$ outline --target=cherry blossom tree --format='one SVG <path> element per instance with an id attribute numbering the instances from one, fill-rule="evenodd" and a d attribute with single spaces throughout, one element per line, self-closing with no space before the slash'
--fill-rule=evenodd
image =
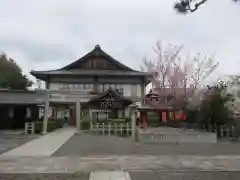
<path id="1" fill-rule="evenodd" d="M 153 48 L 156 57 L 152 60 L 145 58 L 143 60 L 143 64 L 142 69 L 152 73 L 151 80 L 154 93 L 160 94 L 160 97 L 164 97 L 164 102 L 168 106 L 176 106 L 184 108 L 188 104 L 190 100 L 192 100 L 199 85 L 218 67 L 218 63 L 215 62 L 213 57 L 203 57 L 199 54 L 195 55 L 195 56 L 184 59 L 179 55 L 183 49 L 183 45 L 170 45 L 172 44 L 165 45 L 159 40 Z M 163 101 L 159 101 L 154 104 L 156 106 L 162 106 Z"/>

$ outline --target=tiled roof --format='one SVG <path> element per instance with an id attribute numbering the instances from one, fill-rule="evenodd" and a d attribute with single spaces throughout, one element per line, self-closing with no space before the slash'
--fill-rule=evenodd
<path id="1" fill-rule="evenodd" d="M 126 66 L 118 61 L 102 50 L 100 46 L 98 45 L 96 45 L 94 49 L 82 57 L 70 64 L 60 69 L 61 70 L 67 70 L 74 69 L 77 64 L 80 63 L 81 63 L 85 60 L 92 57 L 103 57 L 107 59 L 108 61 L 112 62 L 118 66 L 121 70 L 131 71 L 135 71 L 129 67 Z"/>
<path id="2" fill-rule="evenodd" d="M 31 71 L 30 74 L 31 74 L 37 78 L 42 80 L 46 80 L 49 76 L 56 75 L 62 75 L 66 76 L 77 75 L 91 75 L 106 76 L 104 75 L 111 76 L 145 76 L 143 77 L 151 76 L 151 73 L 143 72 L 134 70 L 129 67 L 126 66 L 115 59 L 109 55 L 105 52 L 97 45 L 93 50 L 84 56 L 72 63 L 62 68 L 54 70 L 46 71 Z M 82 62 L 92 57 L 102 57 L 106 59 L 108 61 L 116 65 L 117 69 L 108 70 L 104 69 L 87 69 L 77 68 Z"/>
<path id="3" fill-rule="evenodd" d="M 45 102 L 46 98 L 46 93 L 44 92 L 29 91 L 25 90 L 0 90 L 0 104 L 42 104 Z"/>

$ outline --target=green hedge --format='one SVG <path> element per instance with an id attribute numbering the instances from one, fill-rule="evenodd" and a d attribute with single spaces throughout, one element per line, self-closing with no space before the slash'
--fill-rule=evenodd
<path id="1" fill-rule="evenodd" d="M 159 118 L 151 118 L 147 119 L 148 126 L 149 125 L 159 125 L 161 121 L 160 120 Z"/>
<path id="2" fill-rule="evenodd" d="M 114 119 L 110 119 L 105 122 L 108 122 L 111 123 L 109 122 L 114 123 L 122 123 L 126 122 L 126 119 L 121 118 L 118 118 Z"/>
<path id="3" fill-rule="evenodd" d="M 90 125 L 91 121 L 87 120 L 82 120 L 81 123 L 81 130 L 89 130 L 90 129 Z"/>
<path id="4" fill-rule="evenodd" d="M 48 120 L 47 131 L 50 132 L 51 132 L 59 128 L 62 128 L 64 124 L 64 120 L 63 119 L 51 118 Z M 43 121 L 36 121 L 35 124 L 35 133 L 41 133 L 43 130 Z"/>
<path id="5" fill-rule="evenodd" d="M 88 116 L 85 116 L 85 118 L 84 116 L 80 122 L 81 124 L 81 130 L 89 130 L 90 128 L 90 123 L 94 121 Z"/>

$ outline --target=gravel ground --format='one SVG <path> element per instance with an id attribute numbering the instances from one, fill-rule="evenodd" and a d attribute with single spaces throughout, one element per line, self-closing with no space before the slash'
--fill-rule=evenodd
<path id="1" fill-rule="evenodd" d="M 124 138 L 112 136 L 111 137 L 105 136 L 100 136 L 85 134 L 76 134 L 69 140 L 57 151 L 52 156 L 84 156 L 119 155 L 198 155 L 240 155 L 240 143 L 223 143 L 225 142 L 215 144 L 205 143 L 185 143 L 181 144 L 167 143 L 133 143 L 132 138 Z"/>
<path id="2" fill-rule="evenodd" d="M 129 172 L 131 179 L 132 180 L 239 180 L 240 174 L 240 172 L 199 172 L 201 171 L 195 172 L 181 172 L 175 171 L 147 172 L 141 171 L 143 172 Z M 88 180 L 89 176 L 89 173 L 84 173 L 79 174 L 0 174 L 0 180 Z"/>
<path id="3" fill-rule="evenodd" d="M 14 134 L 0 134 L 0 154 L 4 153 L 5 152 L 15 148 L 21 145 L 34 139 L 38 137 L 39 136 L 34 135 L 30 135 Z"/>
<path id="4" fill-rule="evenodd" d="M 33 173 L 35 174 L 0 174 L 0 180 L 88 180 L 89 178 L 89 173 L 83 173 L 79 174 L 75 173 L 67 174 L 54 174 L 48 173 L 44 174 L 44 173 L 39 174 Z"/>
<path id="5" fill-rule="evenodd" d="M 161 172 L 155 171 L 157 172 L 130 172 L 130 176 L 132 180 L 239 180 L 240 174 L 240 172 L 210 172 L 193 171 L 189 172 L 173 171 L 175 172 L 169 171 L 159 171 Z"/>

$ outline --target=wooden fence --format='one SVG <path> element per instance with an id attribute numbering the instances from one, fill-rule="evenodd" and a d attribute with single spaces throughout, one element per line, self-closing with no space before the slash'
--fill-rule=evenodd
<path id="1" fill-rule="evenodd" d="M 28 133 L 34 134 L 35 132 L 35 123 L 33 122 L 26 122 L 25 125 L 25 134 L 30 134 Z"/>
<path id="2" fill-rule="evenodd" d="M 132 132 L 132 127 L 131 123 L 92 123 L 91 121 L 90 127 L 90 131 L 96 134 L 108 135 L 109 136 L 113 135 L 130 136 Z"/>

